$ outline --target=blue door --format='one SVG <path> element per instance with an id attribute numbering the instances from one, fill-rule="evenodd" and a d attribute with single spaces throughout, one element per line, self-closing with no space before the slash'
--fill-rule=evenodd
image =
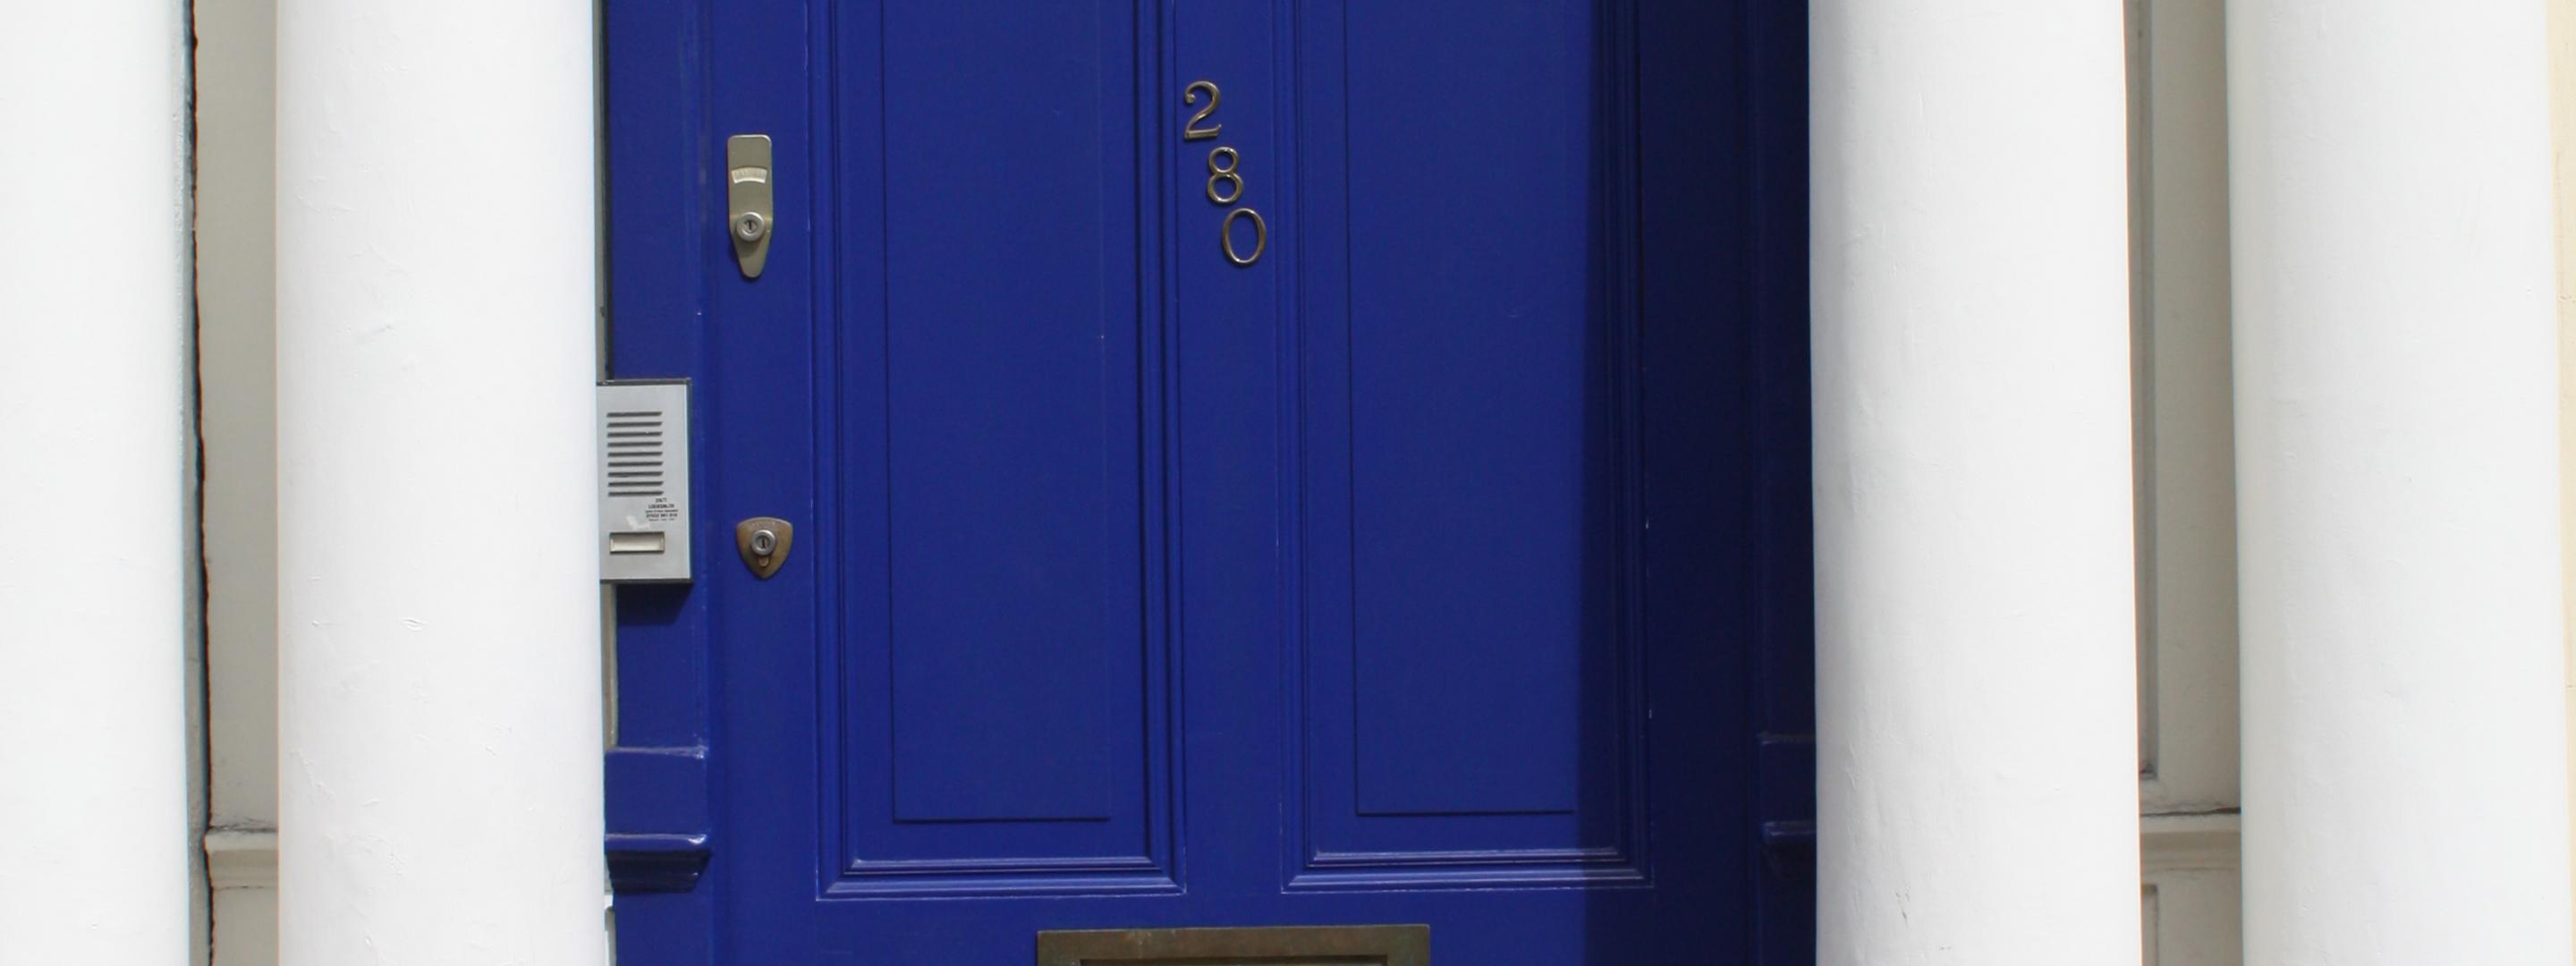
<path id="1" fill-rule="evenodd" d="M 605 13 L 613 367 L 618 376 L 688 376 L 696 385 L 696 582 L 620 591 L 609 821 L 622 963 L 1000 965 L 1098 961 L 1088 930 L 1370 926 L 1371 932 L 1131 933 L 1120 963 L 1406 962 L 1366 943 L 1428 941 L 1430 961 L 1457 966 L 1801 962 L 1807 949 L 1807 627 L 1802 6 L 1694 0 L 614 0 Z M 778 209 L 764 273 L 746 279 L 725 236 L 724 139 L 772 137 Z M 788 560 L 764 580 L 734 555 L 733 521 L 757 515 L 794 525 Z"/>

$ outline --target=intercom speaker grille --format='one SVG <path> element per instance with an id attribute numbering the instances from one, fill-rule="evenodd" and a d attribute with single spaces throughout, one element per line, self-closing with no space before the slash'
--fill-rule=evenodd
<path id="1" fill-rule="evenodd" d="M 666 486 L 665 470 L 667 421 L 666 414 L 658 408 L 603 412 L 606 448 L 603 470 L 606 495 L 610 497 L 654 497 L 664 495 Z"/>

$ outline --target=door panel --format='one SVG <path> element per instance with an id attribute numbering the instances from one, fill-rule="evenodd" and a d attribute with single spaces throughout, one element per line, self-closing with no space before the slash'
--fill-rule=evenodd
<path id="1" fill-rule="evenodd" d="M 839 572 L 826 657 L 842 685 L 826 708 L 842 741 L 836 759 L 842 890 L 884 893 L 1042 887 L 1048 878 L 1159 872 L 1151 771 L 1166 758 L 1150 729 L 1166 690 L 1146 675 L 1148 653 L 1161 646 L 1160 481 L 1148 477 L 1161 421 L 1147 416 L 1149 326 L 1137 129 L 1138 8 L 1134 1 L 1061 4 L 886 0 L 834 6 L 824 60 L 836 77 L 821 155 L 843 205 L 820 229 L 838 236 L 824 274 L 842 290 L 831 325 L 840 353 L 822 388 L 838 398 L 824 483 L 843 538 L 816 563 Z"/>
<path id="2" fill-rule="evenodd" d="M 1517 3 L 1311 4 L 1297 37 L 1310 117 L 1300 173 L 1306 196 L 1304 427 L 1305 640 L 1311 868 L 1413 868 L 1413 881 L 1438 881 L 1438 869 L 1494 883 L 1498 864 L 1559 868 L 1542 876 L 1622 866 L 1634 795 L 1634 554 L 1628 531 L 1634 474 L 1627 358 L 1636 330 L 1622 280 L 1632 278 L 1632 178 L 1622 79 L 1636 68 L 1622 17 L 1580 0 Z"/>
<path id="3" fill-rule="evenodd" d="M 1137 705 L 1132 687 L 1110 691 L 1111 674 L 1138 654 L 1143 636 L 1139 389 L 1133 150 L 1122 138 L 1132 123 L 1132 4 L 1060 4 L 1015 11 L 1035 21 L 1028 30 L 981 30 L 997 12 L 946 0 L 887 3 L 881 66 L 842 54 L 849 68 L 880 67 L 887 121 L 882 136 L 845 126 L 841 153 L 883 150 L 886 256 L 882 266 L 842 265 L 844 275 L 883 272 L 884 312 L 843 319 L 861 365 L 876 362 L 888 383 L 882 417 L 844 426 L 844 451 L 861 459 L 843 472 L 876 472 L 872 457 L 886 461 L 890 627 L 895 812 L 899 821 L 1102 820 L 1110 813 L 1113 705 Z M 958 106 L 973 104 L 978 124 L 1013 136 L 959 136 Z M 872 628 L 844 642 L 858 645 L 879 637 Z M 1013 284 L 993 284 L 1006 266 Z"/>

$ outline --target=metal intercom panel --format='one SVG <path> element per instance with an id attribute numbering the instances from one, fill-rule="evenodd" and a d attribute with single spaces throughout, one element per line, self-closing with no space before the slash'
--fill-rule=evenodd
<path id="1" fill-rule="evenodd" d="M 686 582 L 692 579 L 689 458 L 689 383 L 683 380 L 614 380 L 597 386 L 597 409 L 601 482 L 600 556 L 602 580 L 613 583 Z"/>

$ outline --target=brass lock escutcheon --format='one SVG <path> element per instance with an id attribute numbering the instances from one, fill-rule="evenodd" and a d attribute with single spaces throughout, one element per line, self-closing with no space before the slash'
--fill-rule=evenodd
<path id="1" fill-rule="evenodd" d="M 737 523 L 737 546 L 742 559 L 755 576 L 765 580 L 775 575 L 783 565 L 792 545 L 793 527 L 788 521 L 773 517 L 753 517 Z"/>
<path id="2" fill-rule="evenodd" d="M 732 241 L 742 275 L 747 279 L 758 279 L 764 268 L 775 227 L 773 152 L 771 140 L 767 135 L 736 135 L 728 139 L 726 149 L 728 212 L 727 232 Z"/>

